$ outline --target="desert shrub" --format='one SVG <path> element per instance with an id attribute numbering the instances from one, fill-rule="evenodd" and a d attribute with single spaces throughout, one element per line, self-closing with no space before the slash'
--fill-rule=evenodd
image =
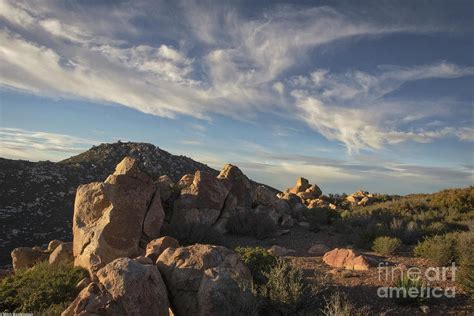
<path id="1" fill-rule="evenodd" d="M 252 236 L 259 239 L 263 239 L 272 235 L 276 231 L 278 227 L 268 215 L 263 213 L 257 213 L 249 209 L 249 210 L 242 211 L 232 215 L 229 219 L 226 228 L 229 233 L 237 235 Z"/>
<path id="2" fill-rule="evenodd" d="M 456 241 L 456 262 L 458 266 L 458 275 L 456 276 L 458 283 L 470 293 L 472 299 L 474 300 L 474 252 L 472 251 L 474 248 L 474 232 L 466 232 L 464 233 L 458 233 Z"/>
<path id="3" fill-rule="evenodd" d="M 445 266 L 450 264 L 455 258 L 456 234 L 447 234 L 445 235 L 435 236 L 427 238 L 416 246 L 413 251 L 415 256 L 426 258 L 431 260 L 435 264 L 439 266 Z"/>
<path id="4" fill-rule="evenodd" d="M 263 298 L 266 303 L 263 308 L 267 313 L 272 314 L 281 313 L 285 314 L 296 311 L 301 308 L 301 305 L 305 288 L 303 281 L 303 275 L 302 271 L 293 266 L 288 262 L 281 259 L 277 259 L 277 262 L 269 272 L 265 272 L 264 275 L 268 280 L 265 284 L 258 288 L 258 295 Z"/>
<path id="5" fill-rule="evenodd" d="M 261 285 L 268 281 L 264 274 L 271 272 L 270 271 L 275 265 L 277 261 L 276 257 L 268 252 L 264 248 L 258 247 L 237 247 L 235 250 L 242 260 L 249 268 L 255 282 L 255 283 Z"/>
<path id="6" fill-rule="evenodd" d="M 416 279 L 410 278 L 406 276 L 403 276 L 396 281 L 393 287 L 397 289 L 393 298 L 395 302 L 401 305 L 414 304 L 421 303 L 424 299 L 422 291 L 423 284 L 420 278 Z"/>
<path id="7" fill-rule="evenodd" d="M 317 230 L 320 225 L 329 225 L 333 223 L 338 219 L 341 218 L 340 214 L 336 211 L 329 208 L 311 208 L 313 209 L 308 209 L 304 211 L 304 216 L 307 222 L 313 227 Z"/>
<path id="8" fill-rule="evenodd" d="M 393 253 L 399 248 L 402 243 L 400 239 L 386 236 L 375 238 L 372 249 L 376 252 L 382 255 L 388 255 Z"/>
<path id="9" fill-rule="evenodd" d="M 179 224 L 164 225 L 162 229 L 162 235 L 170 236 L 178 240 L 181 245 L 186 246 L 196 244 L 203 244 L 222 245 L 222 235 L 214 228 L 208 225 L 198 223 L 186 224 L 181 223 Z"/>
<path id="10" fill-rule="evenodd" d="M 30 269 L 21 271 L 0 281 L 0 310 L 14 312 L 42 312 L 49 313 L 48 309 L 54 309 L 55 305 L 59 305 L 63 306 L 74 299 L 77 294 L 76 285 L 81 279 L 87 276 L 87 272 L 85 270 L 68 265 L 50 266 L 47 262 L 43 262 L 36 265 Z"/>
<path id="11" fill-rule="evenodd" d="M 325 300 L 325 305 L 321 312 L 324 316 L 358 316 L 367 315 L 367 309 L 358 309 L 350 302 L 345 294 L 338 292 L 334 292 L 330 297 L 330 298 Z"/>

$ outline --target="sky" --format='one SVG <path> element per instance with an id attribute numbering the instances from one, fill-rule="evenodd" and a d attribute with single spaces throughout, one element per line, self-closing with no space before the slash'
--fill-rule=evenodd
<path id="1" fill-rule="evenodd" d="M 473 185 L 474 142 L 474 2 L 470 1 L 181 1 L 0 1 L 0 157 L 15 159 L 60 161 L 103 142 L 128 141 L 150 142 L 174 154 L 182 154 L 219 169 L 226 163 L 237 164 L 250 178 L 281 189 L 292 186 L 299 175 L 322 187 L 323 193 L 352 192 L 360 189 L 383 193 L 427 193 L 446 188 Z"/>

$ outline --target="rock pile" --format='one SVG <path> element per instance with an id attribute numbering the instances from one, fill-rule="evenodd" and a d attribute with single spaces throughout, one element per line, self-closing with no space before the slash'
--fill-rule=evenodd
<path id="1" fill-rule="evenodd" d="M 114 173 L 103 182 L 95 182 L 79 186 L 76 195 L 73 220 L 73 243 L 66 243 L 56 240 L 51 241 L 47 249 L 37 248 L 18 248 L 11 252 L 15 269 L 30 267 L 39 261 L 49 260 L 50 264 L 73 263 L 88 270 L 90 274 L 89 281 L 81 280 L 79 295 L 64 312 L 62 316 L 99 314 L 122 315 L 168 315 L 172 312 L 177 315 L 222 315 L 253 314 L 255 310 L 254 296 L 241 284 L 251 284 L 252 278 L 249 270 L 236 253 L 224 247 L 198 244 L 182 248 L 176 239 L 168 236 L 159 237 L 163 224 L 181 226 L 197 224 L 205 225 L 225 234 L 230 218 L 245 210 L 247 214 L 263 214 L 276 225 L 291 226 L 295 223 L 298 212 L 316 205 L 323 205 L 326 199 L 317 185 L 310 185 L 306 179 L 300 177 L 295 186 L 278 196 L 267 187 L 256 184 L 248 179 L 238 167 L 229 164 L 225 166 L 217 176 L 200 170 L 192 174 L 187 174 L 175 183 L 170 177 L 162 176 L 155 182 L 146 174 L 141 171 L 135 158 L 126 157 L 117 165 Z M 291 254 L 292 250 L 276 246 L 270 250 L 280 257 Z M 353 269 L 362 265 L 356 257 Z M 350 265 L 345 258 L 344 266 Z"/>
<path id="2" fill-rule="evenodd" d="M 346 199 L 351 205 L 366 206 L 372 204 L 376 200 L 373 194 L 368 193 L 370 192 L 360 190 L 362 191 L 353 192 L 352 194 L 347 196 Z"/>

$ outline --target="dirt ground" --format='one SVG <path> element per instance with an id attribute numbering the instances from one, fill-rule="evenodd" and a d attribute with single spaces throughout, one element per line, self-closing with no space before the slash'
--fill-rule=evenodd
<path id="1" fill-rule="evenodd" d="M 401 305 L 389 298 L 380 298 L 377 294 L 377 288 L 392 286 L 391 278 L 386 279 L 385 270 L 381 273 L 377 266 L 366 271 L 350 271 L 331 267 L 322 262 L 322 256 L 316 256 L 308 254 L 308 249 L 313 245 L 319 243 L 325 244 L 330 248 L 353 248 L 347 241 L 343 241 L 343 236 L 334 233 L 328 228 L 324 228 L 320 231 L 315 233 L 299 227 L 295 227 L 285 234 L 280 236 L 259 240 L 253 238 L 227 235 L 223 241 L 227 247 L 232 248 L 239 246 L 260 246 L 266 248 L 276 245 L 296 251 L 286 258 L 291 260 L 294 265 L 303 270 L 305 278 L 310 289 L 312 302 L 307 314 L 313 314 L 324 306 L 324 301 L 335 291 L 345 293 L 348 299 L 358 308 L 365 308 L 367 315 L 474 315 L 474 307 L 470 301 L 468 295 L 448 277 L 448 281 L 434 283 L 430 286 L 438 286 L 442 288 L 455 287 L 456 292 L 454 298 L 431 298 L 417 305 Z M 401 264 L 407 267 L 418 267 L 423 271 L 431 265 L 427 259 L 415 258 L 411 255 L 411 247 L 406 247 L 397 252 L 397 256 L 382 257 L 377 256 L 377 259 L 388 263 L 391 268 Z M 368 255 L 376 256 L 374 252 L 363 252 Z"/>

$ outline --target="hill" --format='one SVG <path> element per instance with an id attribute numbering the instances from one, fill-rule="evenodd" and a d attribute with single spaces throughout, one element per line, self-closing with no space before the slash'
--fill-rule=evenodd
<path id="1" fill-rule="evenodd" d="M 161 175 L 169 175 L 175 182 L 185 174 L 201 170 L 217 176 L 218 172 L 206 165 L 184 156 L 174 155 L 151 144 L 128 142 L 119 142 L 111 144 L 103 144 L 93 147 L 88 151 L 59 162 L 32 162 L 20 160 L 0 159 L 0 228 L 4 237 L 0 239 L 0 266 L 11 262 L 10 251 L 16 247 L 23 246 L 42 245 L 53 239 L 71 240 L 71 223 L 75 193 L 78 185 L 96 181 L 103 181 L 109 174 L 113 173 L 115 167 L 126 155 L 138 160 L 141 169 L 155 179 Z"/>

